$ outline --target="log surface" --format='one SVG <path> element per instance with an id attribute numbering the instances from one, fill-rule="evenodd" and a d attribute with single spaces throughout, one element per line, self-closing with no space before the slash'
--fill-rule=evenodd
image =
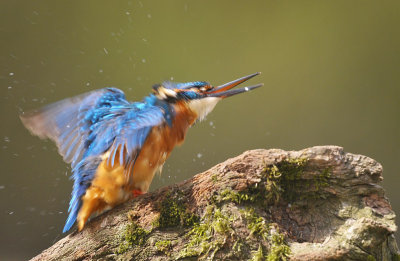
<path id="1" fill-rule="evenodd" d="M 192 260 L 203 259 L 226 260 L 321 260 L 400 260 L 394 234 L 396 230 L 395 215 L 381 185 L 382 177 L 382 165 L 368 157 L 344 152 L 343 148 L 335 146 L 318 146 L 298 151 L 287 151 L 276 149 L 266 150 L 262 149 L 247 151 L 185 181 L 135 198 L 91 220 L 81 232 L 72 232 L 31 260 Z"/>

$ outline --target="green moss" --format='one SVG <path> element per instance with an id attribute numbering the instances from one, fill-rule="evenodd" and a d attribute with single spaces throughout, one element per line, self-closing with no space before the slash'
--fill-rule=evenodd
<path id="1" fill-rule="evenodd" d="M 125 252 L 133 246 L 137 245 L 142 247 L 145 243 L 150 232 L 146 230 L 140 226 L 135 222 L 132 222 L 126 226 L 123 233 L 122 237 L 122 241 L 119 246 L 116 252 L 117 254 L 121 254 Z"/>
<path id="2" fill-rule="evenodd" d="M 158 251 L 162 252 L 167 255 L 169 255 L 170 249 L 171 251 L 172 242 L 169 240 L 161 240 L 157 242 L 156 241 L 155 247 L 156 247 Z"/>
<path id="3" fill-rule="evenodd" d="M 319 174 L 314 176 L 313 183 L 314 186 L 316 191 L 319 191 L 320 189 L 329 185 L 328 181 L 331 174 L 330 175 L 331 170 L 332 169 L 328 168 L 324 170 L 323 171 L 323 172 Z"/>
<path id="4" fill-rule="evenodd" d="M 262 178 L 261 182 L 252 187 L 250 187 L 244 191 L 235 191 L 229 188 L 222 191 L 217 195 L 213 197 L 212 201 L 215 203 L 220 203 L 226 201 L 233 202 L 237 204 L 247 203 L 276 204 L 282 197 L 285 199 L 290 201 L 294 199 L 296 195 L 292 195 L 293 187 L 296 187 L 299 180 L 307 163 L 307 159 L 288 159 L 290 160 L 285 160 L 274 165 L 270 165 L 266 166 L 262 174 Z"/>
<path id="5" fill-rule="evenodd" d="M 368 255 L 367 257 L 367 261 L 376 261 L 375 257 L 371 255 Z"/>
<path id="6" fill-rule="evenodd" d="M 273 228 L 273 225 L 267 223 L 265 219 L 257 214 L 253 208 L 249 208 L 241 211 L 241 212 L 246 220 L 248 228 L 250 232 L 248 239 L 252 236 L 255 236 L 259 238 L 264 240 L 268 245 L 268 255 L 264 258 L 263 250 L 261 244 L 260 245 L 257 251 L 253 256 L 252 260 L 262 260 L 275 261 L 288 260 L 288 256 L 290 255 L 290 250 L 289 246 L 285 243 L 284 236 L 285 235 L 278 233 L 277 228 Z"/>
<path id="7" fill-rule="evenodd" d="M 234 243 L 232 247 L 232 253 L 231 251 L 232 256 L 239 257 L 239 256 L 243 256 L 243 250 L 246 246 L 246 242 L 244 241 L 240 238 L 238 238 Z"/>
<path id="8" fill-rule="evenodd" d="M 219 178 L 218 180 L 218 174 L 213 174 L 211 178 L 213 182 L 214 183 L 218 182 Z"/>
<path id="9" fill-rule="evenodd" d="M 243 202 L 255 202 L 257 198 L 257 194 L 250 194 L 248 191 L 244 192 L 238 192 L 228 188 L 219 193 L 217 196 L 214 196 L 214 201 L 217 202 L 230 201 L 235 203 L 240 204 Z"/>
<path id="10" fill-rule="evenodd" d="M 194 225 L 191 231 L 188 233 L 189 239 L 188 243 L 180 253 L 179 258 L 189 257 L 194 256 L 199 256 L 203 254 L 209 255 L 211 259 L 224 244 L 227 238 L 233 231 L 231 223 L 234 219 L 231 217 L 229 219 L 227 215 L 223 214 L 221 210 L 215 206 L 207 206 L 206 212 L 200 223 Z"/>
<path id="11" fill-rule="evenodd" d="M 269 239 L 268 238 L 269 229 L 270 229 L 264 218 L 256 214 L 254 209 L 252 208 L 247 208 L 249 209 L 243 210 L 241 212 L 246 220 L 247 224 L 247 226 L 250 232 L 249 237 L 253 236 L 260 237 L 265 240 Z"/>
<path id="12" fill-rule="evenodd" d="M 183 199 L 183 192 L 177 191 L 173 193 L 168 193 L 165 198 L 161 203 L 160 210 L 160 214 L 158 218 L 153 222 L 153 227 L 158 228 L 174 227 L 177 226 L 189 227 L 199 222 L 199 217 L 196 215 L 188 211 Z"/>
<path id="13" fill-rule="evenodd" d="M 320 190 L 327 186 L 330 175 L 330 169 L 326 169 L 320 173 L 312 175 L 312 179 L 307 179 L 303 177 L 303 173 L 307 165 L 308 160 L 303 158 L 298 159 L 290 159 L 282 161 L 276 164 L 266 166 L 261 176 L 261 182 L 243 191 L 236 191 L 228 188 L 213 196 L 212 203 L 219 204 L 225 201 L 233 202 L 237 204 L 250 203 L 259 203 L 263 205 L 277 204 L 282 199 L 288 202 L 293 202 L 297 200 L 324 198 L 324 194 Z"/>
<path id="14" fill-rule="evenodd" d="M 262 246 L 263 245 L 259 244 L 259 248 L 258 249 L 253 255 L 251 260 L 254 261 L 264 261 L 265 259 L 263 251 Z"/>
<path id="15" fill-rule="evenodd" d="M 263 177 L 265 182 L 266 198 L 269 203 L 277 203 L 281 198 L 281 197 L 290 202 L 294 200 L 295 196 L 292 192 L 296 190 L 297 183 L 301 176 L 307 163 L 307 159 L 289 159 L 280 162 L 275 165 L 270 165 L 265 168 Z"/>
<path id="16" fill-rule="evenodd" d="M 257 214 L 253 208 L 249 208 L 241 211 L 247 223 L 247 227 L 250 231 L 248 239 L 252 236 L 256 236 L 258 238 L 263 239 L 268 246 L 268 255 L 264 258 L 263 250 L 261 244 L 258 249 L 253 256 L 252 260 L 261 260 L 276 261 L 287 260 L 291 252 L 289 246 L 285 242 L 284 235 L 279 233 L 279 230 L 272 225 L 267 223 L 265 219 Z"/>
<path id="17" fill-rule="evenodd" d="M 303 182 L 309 191 L 307 193 L 303 193 L 300 195 L 300 199 L 303 200 L 307 200 L 312 199 L 310 200 L 321 199 L 325 199 L 326 197 L 324 193 L 321 193 L 321 189 L 328 186 L 329 185 L 328 180 L 329 182 L 330 172 L 330 168 L 323 170 L 320 174 L 316 174 L 314 175 L 312 180 L 303 180 Z"/>
<path id="18" fill-rule="evenodd" d="M 396 253 L 392 255 L 392 260 L 395 261 L 400 261 L 400 254 L 398 253 Z"/>
<path id="19" fill-rule="evenodd" d="M 311 179 L 305 179 L 302 175 L 307 165 L 307 159 L 302 158 L 298 159 L 290 159 L 282 161 L 276 164 L 265 167 L 262 177 L 265 184 L 265 197 L 268 204 L 276 204 L 281 198 L 288 202 L 293 202 L 297 200 L 314 199 L 324 198 L 325 197 L 323 193 L 321 193 L 321 189 L 329 185 L 328 182 L 330 175 L 330 169 L 326 169 L 318 174 L 314 174 Z"/>
<path id="20" fill-rule="evenodd" d="M 285 261 L 289 259 L 289 255 L 291 254 L 291 250 L 289 246 L 285 243 L 285 240 L 284 235 L 279 233 L 279 231 L 275 231 L 277 232 L 272 233 L 270 241 L 271 246 L 270 247 L 269 252 L 266 259 L 268 261 Z"/>

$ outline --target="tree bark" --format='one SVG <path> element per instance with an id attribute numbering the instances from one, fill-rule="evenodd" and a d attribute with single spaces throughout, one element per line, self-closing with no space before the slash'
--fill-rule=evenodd
<path id="1" fill-rule="evenodd" d="M 195 260 L 200 259 L 235 260 L 399 260 L 399 253 L 394 236 L 396 230 L 395 215 L 381 185 L 382 177 L 382 166 L 371 158 L 344 152 L 340 146 L 319 146 L 297 151 L 285 151 L 277 149 L 247 151 L 183 182 L 135 198 L 91 220 L 81 232 L 73 232 L 31 260 Z"/>

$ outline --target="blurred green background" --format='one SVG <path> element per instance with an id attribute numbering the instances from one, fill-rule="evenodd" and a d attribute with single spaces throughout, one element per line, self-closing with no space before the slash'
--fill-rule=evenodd
<path id="1" fill-rule="evenodd" d="M 399 167 L 400 155 L 400 1 L 264 1 L 89 1 L 26 1 L 4 0 L 0 4 L 0 64 L 1 100 L 0 159 L 2 168 L 0 178 L 0 260 L 22 260 L 30 258 L 61 238 L 72 185 L 69 166 L 62 161 L 53 143 L 39 140 L 24 129 L 18 118 L 20 112 L 97 88 L 113 86 L 123 89 L 130 100 L 139 100 L 150 92 L 152 84 L 167 80 L 183 81 L 204 80 L 219 84 L 258 71 L 264 73 L 248 84 L 263 82 L 265 86 L 253 92 L 237 96 L 221 103 L 205 121 L 196 125 L 189 131 L 185 144 L 174 151 L 164 167 L 163 175 L 154 179 L 151 190 L 181 181 L 243 151 L 258 148 L 278 148 L 296 150 L 315 145 L 340 145 L 350 152 L 368 155 L 384 165 L 384 186 L 395 210 L 400 213 Z"/>

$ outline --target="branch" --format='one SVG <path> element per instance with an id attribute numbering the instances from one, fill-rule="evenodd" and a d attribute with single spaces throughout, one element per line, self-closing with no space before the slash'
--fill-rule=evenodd
<path id="1" fill-rule="evenodd" d="M 140 196 L 91 220 L 82 232 L 73 232 L 31 260 L 133 260 L 219 259 L 240 260 L 252 258 L 256 260 L 391 260 L 400 257 L 394 235 L 395 229 L 395 216 L 380 184 L 382 177 L 382 166 L 374 160 L 365 156 L 345 153 L 342 148 L 334 146 L 320 146 L 297 151 L 285 151 L 276 149 L 248 151 L 239 156 L 226 161 L 181 183 Z"/>

